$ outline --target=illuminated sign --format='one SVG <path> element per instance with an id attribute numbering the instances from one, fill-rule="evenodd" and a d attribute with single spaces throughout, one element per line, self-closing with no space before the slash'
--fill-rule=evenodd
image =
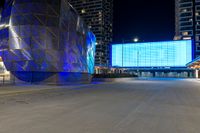
<path id="1" fill-rule="evenodd" d="M 158 42 L 138 43 L 119 44 L 115 44 L 111 45 L 112 53 L 111 52 L 112 60 L 111 62 L 113 67 L 185 67 L 188 62 L 192 61 L 192 41 L 190 40 L 182 40 L 180 41 L 174 41 Z"/>

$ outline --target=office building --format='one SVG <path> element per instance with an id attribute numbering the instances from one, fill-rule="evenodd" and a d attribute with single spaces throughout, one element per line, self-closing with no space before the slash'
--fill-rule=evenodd
<path id="1" fill-rule="evenodd" d="M 87 27 L 76 11 L 66 0 L 53 0 L 49 1 L 39 0 L 7 0 L 2 11 L 2 18 L 0 24 L 0 56 L 7 70 L 11 72 L 19 81 L 35 83 L 39 83 L 62 84 L 76 82 L 88 82 L 91 80 L 91 76 L 94 72 L 95 40 L 96 40 L 94 35 Z"/>
<path id="2" fill-rule="evenodd" d="M 198 0 L 175 0 L 176 4 L 176 33 L 175 40 L 186 39 L 190 39 L 194 40 L 194 48 L 195 54 L 194 52 L 195 57 L 196 57 L 200 56 L 200 1 Z"/>
<path id="3" fill-rule="evenodd" d="M 112 25 L 113 19 L 113 0 L 69 0 L 69 3 L 71 3 L 73 7 L 77 10 L 91 30 L 95 35 L 97 40 L 96 49 L 95 63 L 98 68 L 105 67 L 107 67 L 109 63 L 109 45 L 112 41 L 112 33 L 113 23 Z"/>

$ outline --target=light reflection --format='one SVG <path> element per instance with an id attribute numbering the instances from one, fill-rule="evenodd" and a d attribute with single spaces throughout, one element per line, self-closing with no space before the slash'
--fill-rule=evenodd
<path id="1" fill-rule="evenodd" d="M 10 26 L 7 24 L 0 24 L 0 30 L 6 28 Z"/>
<path id="2" fill-rule="evenodd" d="M 12 17 L 10 20 L 9 27 L 10 25 L 9 29 L 11 32 L 11 36 L 9 36 L 9 40 L 11 40 L 11 37 L 13 39 L 15 43 L 14 42 L 15 46 L 15 49 L 20 49 L 20 42 L 19 44 L 20 40 L 20 39 L 16 32 L 14 31 L 12 21 Z M 12 45 L 13 45 L 13 44 L 12 43 Z"/>

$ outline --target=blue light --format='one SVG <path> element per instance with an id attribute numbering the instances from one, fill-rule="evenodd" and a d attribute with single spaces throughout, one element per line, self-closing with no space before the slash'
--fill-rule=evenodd
<path id="1" fill-rule="evenodd" d="M 90 74 L 94 74 L 95 60 L 95 54 L 96 44 L 95 46 L 96 42 L 96 38 L 95 36 L 92 32 L 88 32 L 87 35 L 87 59 L 88 71 Z"/>
<path id="2" fill-rule="evenodd" d="M 192 61 L 192 41 L 190 40 L 182 40 L 180 41 L 173 41 L 159 42 L 139 43 L 118 44 L 114 44 L 111 46 L 112 52 L 112 66 L 115 67 L 185 67 L 188 62 Z"/>
<path id="3" fill-rule="evenodd" d="M 0 23 L 0 54 L 7 70 L 11 72 L 14 76 L 23 81 L 28 82 L 53 82 L 57 84 L 64 82 L 80 81 L 87 82 L 91 80 L 91 76 L 94 72 L 95 58 L 95 43 L 96 39 L 95 36 L 77 13 L 75 9 L 66 2 L 62 0 L 6 0 L 2 12 Z M 39 17 L 34 17 L 35 14 L 39 14 Z M 49 11 L 50 7 L 52 11 Z"/>

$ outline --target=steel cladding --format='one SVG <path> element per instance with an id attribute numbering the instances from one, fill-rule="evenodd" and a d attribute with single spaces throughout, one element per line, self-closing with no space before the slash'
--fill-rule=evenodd
<path id="1" fill-rule="evenodd" d="M 46 79 L 56 73 L 78 73 L 79 77 L 81 73 L 90 74 L 94 72 L 94 65 L 95 43 L 96 40 L 94 34 L 89 31 L 87 27 L 77 13 L 72 7 L 66 0 L 6 0 L 2 14 L 1 24 L 3 28 L 1 28 L 0 33 L 0 54 L 6 67 L 8 71 L 10 71 L 17 77 L 21 80 L 29 82 L 34 82 L 42 81 Z"/>

